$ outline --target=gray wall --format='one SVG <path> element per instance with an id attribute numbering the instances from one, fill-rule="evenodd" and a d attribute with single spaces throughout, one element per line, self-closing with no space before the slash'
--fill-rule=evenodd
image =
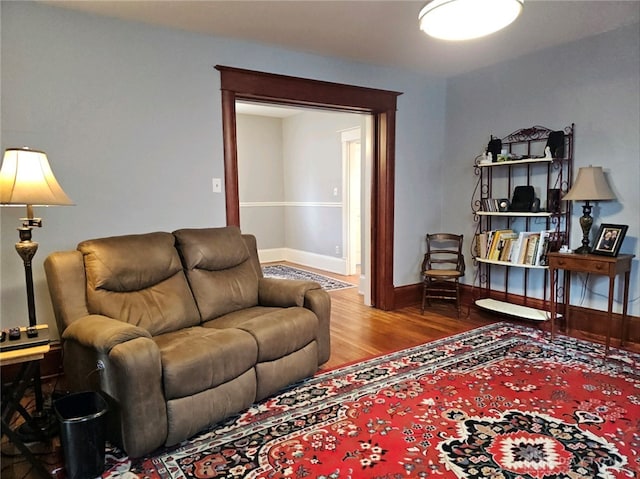
<path id="1" fill-rule="evenodd" d="M 360 123 L 360 115 L 340 113 L 318 112 L 305 112 L 284 119 L 283 125 L 285 177 L 285 200 L 291 205 L 286 208 L 285 224 L 286 232 L 286 246 L 295 250 L 304 251 L 326 256 L 342 256 L 342 208 L 337 205 L 342 202 L 342 146 L 340 130 L 358 127 Z M 338 189 L 334 197 L 334 188 Z M 334 249 L 339 246 L 339 253 Z"/>
<path id="2" fill-rule="evenodd" d="M 260 249 L 282 248 L 285 244 L 285 214 L 283 205 L 285 198 L 284 180 L 282 119 L 251 115 L 237 114 L 236 119 L 238 158 L 238 179 L 241 227 L 243 232 L 255 235 Z M 242 204 L 249 203 L 248 207 Z"/>
<path id="3" fill-rule="evenodd" d="M 520 128 L 542 125 L 556 130 L 575 122 L 574 175 L 580 166 L 602 166 L 617 197 L 617 201 L 600 203 L 594 209 L 593 237 L 601 223 L 627 224 L 629 228 L 620 252 L 636 254 L 632 267 L 631 294 L 633 302 L 629 312 L 639 315 L 640 272 L 638 239 L 640 232 L 640 189 L 638 185 L 640 177 L 640 28 L 637 24 L 573 43 L 536 53 L 492 67 L 449 79 L 447 91 L 446 140 L 447 159 L 443 173 L 443 181 L 447 186 L 449 202 L 443 212 L 449 230 L 462 232 L 470 239 L 474 233 L 470 203 L 470 193 L 474 186 L 473 159 L 485 148 L 491 134 L 501 138 Z M 573 275 L 572 303 L 605 311 L 608 281 L 602 277 Z M 582 212 L 581 203 L 575 202 L 573 208 L 571 248 L 579 247 L 582 235 L 578 222 Z M 542 281 L 539 273 L 532 283 L 540 298 Z M 622 292 L 619 286 L 616 290 L 616 308 L 620 312 Z M 473 269 L 464 278 L 468 284 L 473 280 Z M 588 286 L 582 300 L 584 283 Z"/>
<path id="4" fill-rule="evenodd" d="M 320 111 L 304 111 L 282 119 L 251 115 L 237 115 L 237 130 L 241 226 L 243 231 L 257 235 L 259 249 L 290 248 L 304 252 L 333 257 L 342 255 L 342 147 L 340 131 L 360 126 L 361 115 Z M 337 245 L 340 253 L 334 252 Z"/>
<path id="5" fill-rule="evenodd" d="M 224 194 L 212 192 L 211 177 L 224 178 L 219 74 L 213 67 L 217 64 L 403 92 L 398 101 L 396 147 L 396 198 L 394 284 L 401 285 L 416 282 L 424 232 L 440 227 L 441 180 L 437 166 L 443 161 L 446 80 L 395 69 L 377 67 L 239 41 L 177 31 L 80 13 L 31 2 L 1 2 L 1 86 L 2 149 L 25 145 L 47 151 L 56 177 L 77 206 L 35 210 L 44 220 L 44 226 L 33 234 L 41 247 L 33 263 L 39 321 L 54 324 L 41 261 L 53 250 L 73 249 L 79 241 L 89 238 L 190 227 L 220 226 L 225 224 Z M 22 209 L 3 207 L 0 211 L 0 319 L 3 327 L 27 324 L 24 274 L 21 262 L 14 249 Z M 417 213 L 415 205 L 429 205 Z"/>

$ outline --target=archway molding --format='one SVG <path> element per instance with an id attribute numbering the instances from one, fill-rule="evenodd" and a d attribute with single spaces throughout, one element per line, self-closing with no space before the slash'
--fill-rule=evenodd
<path id="1" fill-rule="evenodd" d="M 394 247 L 395 116 L 399 92 L 388 91 L 261 72 L 217 65 L 221 78 L 225 182 L 226 218 L 228 225 L 240 226 L 236 123 L 236 100 L 242 100 L 326 109 L 355 113 L 366 113 L 372 116 L 371 248 L 371 257 L 369 261 L 371 277 L 371 296 L 372 306 L 385 310 L 394 310 L 393 260 Z"/>

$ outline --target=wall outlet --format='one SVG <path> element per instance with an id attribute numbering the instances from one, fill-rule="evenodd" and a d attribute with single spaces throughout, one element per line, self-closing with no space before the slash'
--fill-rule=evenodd
<path id="1" fill-rule="evenodd" d="M 338 255 L 340 254 L 340 247 L 341 246 L 337 245 L 335 247 L 335 254 Z"/>
<path id="2" fill-rule="evenodd" d="M 221 193 L 221 179 L 219 178 L 212 178 L 212 188 L 214 193 Z"/>
<path id="3" fill-rule="evenodd" d="M 338 196 L 338 187 L 334 187 L 333 190 L 333 196 L 336 197 Z"/>

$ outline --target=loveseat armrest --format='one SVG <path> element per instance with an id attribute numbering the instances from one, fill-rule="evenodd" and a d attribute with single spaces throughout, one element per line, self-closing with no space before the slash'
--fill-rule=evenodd
<path id="1" fill-rule="evenodd" d="M 292 307 L 294 306 L 303 307 L 306 293 L 311 290 L 321 289 L 321 287 L 317 282 L 302 280 L 294 280 L 275 278 L 260 278 L 258 293 L 260 306 L 287 307 Z"/>
<path id="2" fill-rule="evenodd" d="M 142 337 L 151 338 L 151 334 L 147 330 L 128 323 L 100 315 L 88 315 L 75 321 L 67 327 L 62 335 L 63 340 L 73 340 L 84 346 L 95 350 L 100 353 L 108 354 L 117 345 L 136 338 Z"/>
<path id="3" fill-rule="evenodd" d="M 264 306 L 289 307 L 295 306 L 304 307 L 310 310 L 317 316 L 319 325 L 318 338 L 318 364 L 320 365 L 326 362 L 330 356 L 330 319 L 331 303 L 329 294 L 316 282 L 301 280 L 293 280 L 274 278 L 260 278 L 259 283 L 259 305 Z"/>
<path id="4" fill-rule="evenodd" d="M 317 316 L 319 325 L 318 340 L 318 364 L 321 365 L 329 360 L 331 348 L 330 341 L 330 329 L 331 301 L 329 293 L 323 289 L 315 289 L 307 291 L 305 297 L 304 307 L 312 311 Z"/>
<path id="5" fill-rule="evenodd" d="M 166 402 L 163 391 L 163 377 L 160 350 L 148 331 L 135 325 L 100 315 L 87 315 L 76 320 L 66 328 L 62 335 L 64 352 L 64 369 L 73 390 L 96 389 L 105 393 L 109 404 L 108 439 L 123 448 L 130 457 L 138 457 L 163 445 L 168 433 Z"/>

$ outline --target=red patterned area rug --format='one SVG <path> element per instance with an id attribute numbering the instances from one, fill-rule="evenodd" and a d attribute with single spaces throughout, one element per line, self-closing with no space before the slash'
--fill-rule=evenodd
<path id="1" fill-rule="evenodd" d="M 500 323 L 317 375 L 178 446 L 158 451 L 151 457 L 133 460 L 118 456 L 118 450 L 109 450 L 106 477 L 193 478 L 381 478 L 547 479 L 636 478 L 640 467 L 640 355 L 613 349 L 605 360 L 603 346 L 561 336 L 551 343 L 541 331 Z"/>

